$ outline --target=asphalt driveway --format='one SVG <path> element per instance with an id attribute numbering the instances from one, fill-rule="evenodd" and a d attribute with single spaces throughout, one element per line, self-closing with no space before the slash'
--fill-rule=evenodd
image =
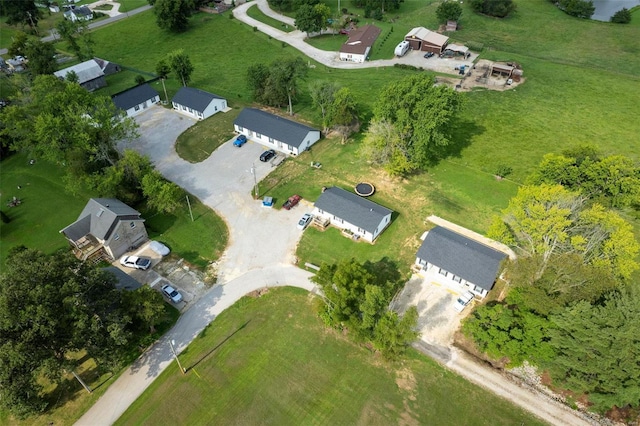
<path id="1" fill-rule="evenodd" d="M 259 182 L 270 173 L 281 159 L 282 154 L 266 164 L 258 160 L 265 147 L 250 141 L 240 148 L 234 147 L 231 140 L 223 144 L 207 159 L 194 165 L 182 159 L 175 153 L 174 144 L 179 135 L 196 121 L 159 106 L 155 106 L 135 117 L 140 126 L 140 138 L 129 145 L 129 147 L 149 156 L 156 167 L 163 175 L 199 198 L 203 203 L 217 211 L 226 220 L 230 233 L 229 246 L 220 262 L 218 270 L 218 283 L 225 283 L 249 271 L 277 265 L 291 265 L 294 260 L 294 250 L 301 233 L 296 227 L 297 221 L 303 214 L 312 211 L 311 206 L 301 204 L 290 211 L 264 208 L 259 200 L 254 200 L 251 195 L 255 180 Z"/>

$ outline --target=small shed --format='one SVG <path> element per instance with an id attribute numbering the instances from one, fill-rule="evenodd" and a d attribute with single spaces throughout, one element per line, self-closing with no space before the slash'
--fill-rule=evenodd
<path id="1" fill-rule="evenodd" d="M 452 32 L 457 30 L 458 25 L 457 21 L 455 21 L 450 20 L 448 21 L 447 22 L 445 31 Z"/>
<path id="2" fill-rule="evenodd" d="M 504 64 L 494 63 L 491 67 L 491 74 L 498 74 L 507 78 L 511 78 L 512 75 L 515 69 L 515 67 L 510 65 Z"/>

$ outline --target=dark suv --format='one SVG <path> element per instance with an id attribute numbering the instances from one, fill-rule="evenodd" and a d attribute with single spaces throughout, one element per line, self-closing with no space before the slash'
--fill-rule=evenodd
<path id="1" fill-rule="evenodd" d="M 276 156 L 276 152 L 273 150 L 268 150 L 264 152 L 259 156 L 260 161 L 265 162 L 269 161 L 271 159 Z"/>

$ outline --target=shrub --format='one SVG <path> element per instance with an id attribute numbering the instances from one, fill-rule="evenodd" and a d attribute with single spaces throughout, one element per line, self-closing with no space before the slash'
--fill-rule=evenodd
<path id="1" fill-rule="evenodd" d="M 610 22 L 617 23 L 627 24 L 630 23 L 631 19 L 631 13 L 627 8 L 623 8 L 615 13 L 610 19 Z"/>
<path id="2" fill-rule="evenodd" d="M 371 15 L 372 18 L 379 21 L 383 19 L 383 14 L 381 9 L 377 9 L 373 11 Z"/>
<path id="3" fill-rule="evenodd" d="M 511 174 L 513 170 L 512 168 L 506 165 L 499 165 L 496 170 L 495 175 L 501 178 L 504 178 Z"/>
<path id="4" fill-rule="evenodd" d="M 348 9 L 346 8 L 342 8 L 341 10 L 342 14 L 346 14 L 345 15 L 348 13 Z"/>
<path id="5" fill-rule="evenodd" d="M 457 21 L 462 13 L 462 8 L 460 4 L 456 1 L 443 1 L 438 7 L 436 11 L 436 16 L 439 22 L 444 23 L 450 20 Z"/>
<path id="6" fill-rule="evenodd" d="M 135 79 L 135 83 L 138 85 L 141 85 L 145 83 L 146 81 L 144 76 L 140 75 L 136 75 Z"/>
<path id="7" fill-rule="evenodd" d="M 471 0 L 471 7 L 475 12 L 487 15 L 496 17 L 503 18 L 507 16 L 516 10 L 516 6 L 513 2 L 513 0 Z"/>
<path id="8" fill-rule="evenodd" d="M 257 32 L 258 31 L 258 27 L 256 26 L 254 26 L 253 29 L 254 32 Z"/>
<path id="9" fill-rule="evenodd" d="M 574 16 L 579 18 L 588 19 L 592 16 L 595 10 L 595 6 L 591 0 L 558 0 L 556 4 L 557 4 L 559 8 L 569 15 Z"/>

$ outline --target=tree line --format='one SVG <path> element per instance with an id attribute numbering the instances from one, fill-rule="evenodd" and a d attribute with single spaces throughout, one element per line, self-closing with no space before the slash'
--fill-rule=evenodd
<path id="1" fill-rule="evenodd" d="M 491 358 L 505 358 L 509 365 L 515 366 L 528 361 L 549 372 L 556 386 L 566 388 L 577 394 L 586 394 L 595 411 L 604 412 L 612 408 L 640 407 L 640 292 L 633 275 L 639 268 L 637 257 L 640 247 L 635 238 L 632 226 L 623 219 L 618 209 L 638 206 L 640 168 L 629 159 L 619 156 L 603 156 L 594 146 L 582 146 L 556 154 L 546 155 L 490 229 L 489 236 L 510 245 L 520 256 L 506 267 L 506 277 L 511 286 L 505 299 L 478 307 L 463 324 L 463 331 Z"/>

